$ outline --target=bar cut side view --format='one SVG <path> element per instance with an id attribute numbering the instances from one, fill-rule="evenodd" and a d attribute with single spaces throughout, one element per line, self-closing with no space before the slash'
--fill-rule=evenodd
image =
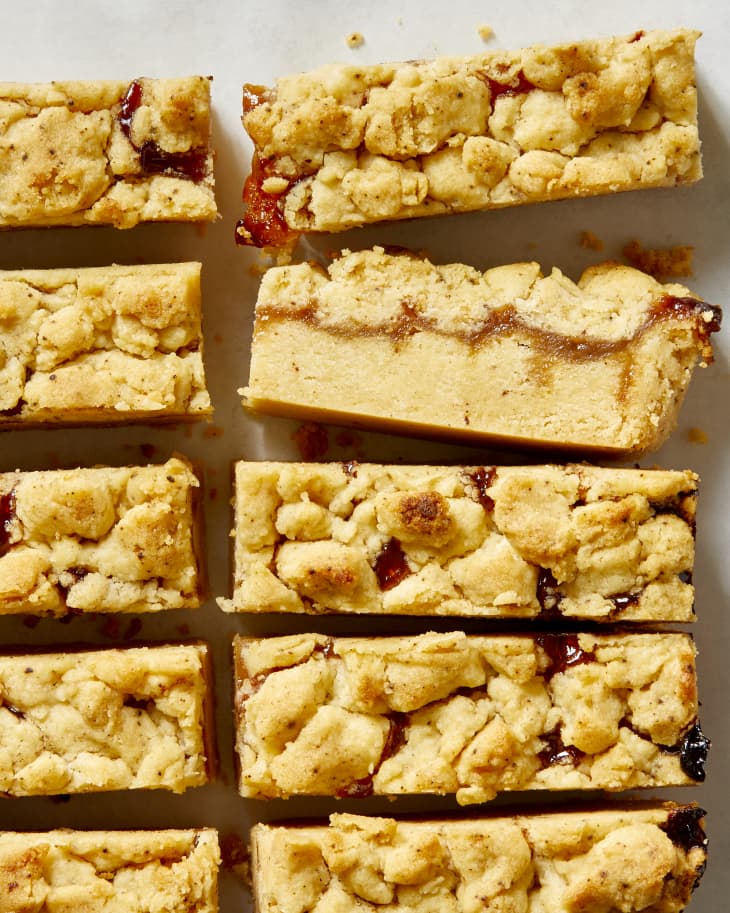
<path id="1" fill-rule="evenodd" d="M 226 612 L 371 613 L 503 617 L 561 617 L 608 621 L 684 622 L 694 620 L 692 579 L 697 476 L 689 471 L 606 469 L 581 464 L 513 467 L 477 466 L 409 466 L 345 463 L 238 462 L 235 467 L 234 598 L 218 602 Z"/>
<path id="2" fill-rule="evenodd" d="M 167 913 L 218 913 L 217 885 L 220 857 L 217 833 L 210 829 L 191 830 L 119 831 L 87 831 L 57 830 L 41 833 L 0 832 L 0 909 L 9 913 L 52 913 L 75 910 L 87 913 L 118 913 L 163 911 Z"/>
<path id="3" fill-rule="evenodd" d="M 19 613 L 60 616 L 67 613 L 102 612 L 152 612 L 168 609 L 197 608 L 201 602 L 203 579 L 199 549 L 201 538 L 198 531 L 198 480 L 188 463 L 176 457 L 159 466 L 81 469 L 0 473 L 0 615 Z"/>
<path id="4" fill-rule="evenodd" d="M 207 646 L 199 644 L 8 656 L 0 656 L 0 794 L 11 796 L 50 795 L 128 789 L 166 789 L 177 793 L 207 783 L 214 763 L 212 720 L 208 706 L 210 670 Z"/>
<path id="5" fill-rule="evenodd" d="M 130 228 L 141 222 L 209 222 L 217 217 L 214 188 L 209 78 L 200 76 L 171 79 L 138 78 L 133 81 L 57 81 L 45 84 L 0 83 L 0 228 L 42 227 L 93 224 Z"/>
<path id="6" fill-rule="evenodd" d="M 699 32 L 677 29 L 549 47 L 540 45 L 513 52 L 497 50 L 466 58 L 443 58 L 373 66 L 335 65 L 279 79 L 273 89 L 257 85 L 243 86 L 243 124 L 254 144 L 252 170 L 243 190 L 246 212 L 237 229 L 238 242 L 262 247 L 291 248 L 301 232 L 334 232 L 380 221 L 505 207 L 519 204 L 689 183 L 702 177 L 693 51 Z"/>
<path id="7" fill-rule="evenodd" d="M 605 911 L 682 913 L 703 873 L 708 850 L 700 807 L 667 803 L 549 813 L 510 815 L 466 819 L 413 821 L 335 813 L 327 825 L 282 826 L 255 824 L 251 834 L 253 886 L 257 913 L 300 913 L 305 910 L 336 910 L 340 913 L 361 913 L 384 906 L 390 911 L 462 913 L 486 909 L 509 913 L 529 911 Z"/>
<path id="8" fill-rule="evenodd" d="M 698 724 L 694 642 L 685 634 L 557 634 L 470 636 L 457 632 L 409 637 L 332 638 L 314 633 L 254 640 L 238 636 L 234 644 L 239 790 L 244 797 L 271 798 L 302 795 L 351 796 L 418 794 L 454 794 L 461 805 L 490 800 L 501 791 L 589 789 L 617 790 L 691 784 L 703 779 L 708 744 Z"/>
<path id="9" fill-rule="evenodd" d="M 0 271 L 0 429 L 61 424 L 188 421 L 209 416 L 212 411 L 204 373 L 201 320 L 200 263 L 192 263 L 71 269 Z"/>
<path id="10" fill-rule="evenodd" d="M 680 285 L 663 285 L 640 271 L 610 262 L 590 267 L 576 285 L 556 269 L 544 278 L 537 263 L 520 263 L 481 271 L 459 264 L 436 266 L 421 257 L 376 249 L 344 254 L 325 271 L 312 263 L 268 269 L 258 295 L 248 386 L 242 391 L 245 405 L 256 411 L 359 425 L 373 429 L 505 445 L 565 448 L 627 456 L 658 448 L 672 430 L 695 364 L 711 361 L 710 335 L 719 329 L 721 312 Z"/>

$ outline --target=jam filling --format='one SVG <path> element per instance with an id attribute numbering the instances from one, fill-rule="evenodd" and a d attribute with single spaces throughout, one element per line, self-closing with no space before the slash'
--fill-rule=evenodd
<path id="1" fill-rule="evenodd" d="M 698 720 L 690 731 L 684 736 L 679 745 L 680 763 L 685 774 L 697 782 L 705 781 L 705 766 L 712 741 L 704 735 Z"/>
<path id="2" fill-rule="evenodd" d="M 512 79 L 507 82 L 500 81 L 491 77 L 483 71 L 478 71 L 479 78 L 487 84 L 489 88 L 492 105 L 493 106 L 497 99 L 503 96 L 510 97 L 528 93 L 537 87 L 526 78 L 523 71 L 519 70 Z"/>
<path id="3" fill-rule="evenodd" d="M 406 731 L 408 723 L 408 714 L 394 712 L 388 715 L 389 728 L 380 757 L 372 773 L 362 778 L 352 781 L 335 794 L 341 798 L 361 798 L 373 795 L 373 781 L 383 763 L 398 752 L 406 742 Z"/>
<path id="4" fill-rule="evenodd" d="M 468 474 L 468 478 L 473 484 L 479 502 L 487 513 L 492 513 L 495 505 L 494 500 L 486 493 L 493 483 L 497 472 L 496 467 L 493 466 L 488 468 L 484 467 L 479 467 L 473 472 Z"/>
<path id="5" fill-rule="evenodd" d="M 18 719 L 25 719 L 25 713 L 21 710 L 12 704 L 4 701 L 0 702 L 0 707 L 1 707 L 7 710 Z"/>
<path id="6" fill-rule="evenodd" d="M 140 156 L 141 167 L 144 174 L 164 174 L 189 179 L 197 183 L 201 182 L 207 175 L 208 154 L 206 149 L 194 149 L 184 152 L 167 152 L 150 139 L 139 146 L 132 140 L 132 122 L 135 114 L 142 102 L 143 90 L 140 82 L 136 79 L 129 86 L 122 100 L 117 119 L 123 133 Z"/>
<path id="7" fill-rule="evenodd" d="M 15 514 L 15 495 L 13 489 L 5 494 L 0 494 L 0 557 L 10 549 L 10 539 L 12 524 Z"/>
<path id="8" fill-rule="evenodd" d="M 246 214 L 237 222 L 235 237 L 237 244 L 260 247 L 291 247 L 298 237 L 298 232 L 292 231 L 286 223 L 280 203 L 295 182 L 290 182 L 285 189 L 277 193 L 266 192 L 263 188 L 263 184 L 268 177 L 277 176 L 271 160 L 261 160 L 258 155 L 254 154 L 250 173 L 244 182 L 243 201 L 246 205 Z"/>
<path id="9" fill-rule="evenodd" d="M 359 463 L 355 460 L 351 460 L 341 463 L 344 473 L 350 478 L 357 478 L 358 468 Z"/>
<path id="10" fill-rule="evenodd" d="M 610 598 L 616 609 L 621 611 L 627 608 L 638 604 L 641 593 L 625 593 L 615 595 Z"/>
<path id="11" fill-rule="evenodd" d="M 543 614 L 556 616 L 560 615 L 559 608 L 562 597 L 562 595 L 559 591 L 557 582 L 551 570 L 546 568 L 540 567 L 538 573 L 536 592 L 537 599 Z"/>
<path id="12" fill-rule="evenodd" d="M 391 537 L 383 546 L 375 560 L 374 569 L 381 590 L 386 591 L 395 587 L 406 577 L 412 573 L 398 539 Z"/>
<path id="13" fill-rule="evenodd" d="M 538 754 L 538 759 L 544 768 L 556 765 L 564 765 L 577 766 L 585 756 L 584 752 L 572 745 L 566 745 L 563 741 L 560 727 L 540 737 L 547 744 Z"/>
<path id="14" fill-rule="evenodd" d="M 675 845 L 687 852 L 696 847 L 703 848 L 707 846 L 708 840 L 702 826 L 702 820 L 706 813 L 703 809 L 697 806 L 682 806 L 670 811 L 667 822 L 661 828 Z"/>
<path id="15" fill-rule="evenodd" d="M 541 633 L 536 636 L 536 641 L 546 654 L 549 660 L 549 664 L 544 676 L 546 680 L 575 666 L 596 661 L 594 652 L 584 650 L 580 647 L 578 635 L 573 634 Z"/>

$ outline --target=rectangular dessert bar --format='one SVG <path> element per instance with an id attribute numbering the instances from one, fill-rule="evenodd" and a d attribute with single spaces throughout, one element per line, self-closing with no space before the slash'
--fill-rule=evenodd
<path id="1" fill-rule="evenodd" d="M 510 467 L 480 466 L 411 466 L 341 463 L 238 462 L 235 467 L 234 598 L 218 602 L 226 612 L 370 613 L 496 617 L 565 617 L 597 621 L 684 622 L 693 620 L 694 524 L 698 478 L 690 471 L 595 468 L 584 464 Z"/>
<path id="2" fill-rule="evenodd" d="M 274 88 L 244 85 L 243 124 L 254 144 L 253 168 L 243 190 L 247 211 L 238 228 L 239 243 L 276 247 L 292 246 L 300 232 L 339 231 L 379 221 L 504 207 L 526 203 L 688 183 L 702 177 L 693 51 L 699 32 L 682 30 L 638 32 L 630 36 L 592 40 L 553 47 L 539 45 L 513 52 L 497 50 L 466 58 L 443 58 L 373 66 L 335 65 L 279 79 Z"/>
<path id="3" fill-rule="evenodd" d="M 197 504 L 198 480 L 187 461 L 173 457 L 163 465 L 0 473 L 0 614 L 27 613 L 41 615 L 93 612 L 147 612 L 200 606 L 203 586 Z"/>
<path id="4" fill-rule="evenodd" d="M 57 913 L 82 910 L 86 913 L 118 913 L 162 911 L 166 913 L 218 913 L 217 885 L 220 856 L 216 831 L 211 829 L 189 830 L 117 831 L 87 831 L 57 830 L 41 833 L 0 832 L 0 910 L 10 913 Z"/>
<path id="5" fill-rule="evenodd" d="M 177 793 L 207 783 L 214 763 L 208 648 L 202 643 L 76 652 L 0 656 L 0 794 L 11 796 L 50 795 L 128 789 L 166 789 Z"/>
<path id="6" fill-rule="evenodd" d="M 517 913 L 521 911 L 604 911 L 681 913 L 703 873 L 707 854 L 701 809 L 693 805 L 657 804 L 446 820 L 412 821 L 334 813 L 327 825 L 280 826 L 257 823 L 251 833 L 253 887 L 257 913 L 322 909 L 348 913 L 381 908 L 419 913 L 489 910 Z"/>
<path id="7" fill-rule="evenodd" d="M 261 639 L 237 637 L 234 644 L 239 790 L 244 797 L 269 798 L 297 795 L 357 796 L 413 794 L 453 794 L 461 805 L 490 800 L 500 791 L 591 789 L 617 790 L 690 784 L 703 779 L 707 745 L 698 723 L 694 643 L 686 634 L 553 634 L 481 636 L 453 632 L 383 638 L 332 638 L 314 633 Z"/>
<path id="8" fill-rule="evenodd" d="M 3 334 L 0 356 L 0 429 L 71 423 L 77 424 L 191 420 L 209 416 L 212 410 L 204 373 L 201 319 L 200 262 L 157 265 L 111 266 L 98 268 L 0 271 L 0 328 Z"/>
<path id="9" fill-rule="evenodd" d="M 695 364 L 711 361 L 710 335 L 720 328 L 720 311 L 678 284 L 664 285 L 638 270 L 608 262 L 586 269 L 577 285 L 556 269 L 544 277 L 537 263 L 519 263 L 480 271 L 461 264 L 438 266 L 409 253 L 391 254 L 376 248 L 342 255 L 326 271 L 311 262 L 267 270 L 258 295 L 248 388 L 242 390 L 245 405 L 257 411 L 353 424 L 381 430 L 499 444 L 574 449 L 627 456 L 657 448 L 672 430 Z"/>
<path id="10" fill-rule="evenodd" d="M 130 81 L 57 81 L 45 84 L 0 83 L 0 228 L 68 226 L 95 224 L 129 228 L 141 222 L 177 221 L 186 222 L 212 221 L 218 215 L 214 196 L 213 155 L 211 148 L 210 79 L 200 76 L 169 79 L 140 78 Z"/>

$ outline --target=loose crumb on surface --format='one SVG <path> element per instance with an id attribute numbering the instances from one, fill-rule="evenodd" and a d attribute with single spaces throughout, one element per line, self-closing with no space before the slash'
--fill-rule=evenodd
<path id="1" fill-rule="evenodd" d="M 494 35 L 494 31 L 492 27 L 485 24 L 481 24 L 477 27 L 477 31 L 481 39 L 485 42 L 490 40 Z"/>
<path id="2" fill-rule="evenodd" d="M 329 444 L 328 431 L 316 422 L 308 422 L 303 424 L 291 435 L 303 461 L 319 461 L 327 455 Z"/>
<path id="3" fill-rule="evenodd" d="M 580 245 L 582 248 L 600 251 L 604 249 L 604 241 L 588 229 L 580 232 Z"/>
<path id="4" fill-rule="evenodd" d="M 365 43 L 365 39 L 362 33 L 354 31 L 350 33 L 346 38 L 346 42 L 349 48 L 354 49 L 361 47 Z"/>
<path id="5" fill-rule="evenodd" d="M 690 427 L 686 433 L 687 440 L 691 443 L 696 444 L 707 444 L 709 440 L 709 437 L 707 433 L 698 427 Z"/>
<path id="6" fill-rule="evenodd" d="M 685 277 L 693 275 L 692 265 L 694 250 L 693 246 L 677 246 L 666 248 L 643 248 L 638 239 L 633 239 L 624 246 L 622 251 L 623 255 L 633 266 L 658 279 L 665 277 Z"/>

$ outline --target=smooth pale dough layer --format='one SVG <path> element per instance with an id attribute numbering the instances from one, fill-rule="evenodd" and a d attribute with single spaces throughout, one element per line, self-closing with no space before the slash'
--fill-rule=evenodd
<path id="1" fill-rule="evenodd" d="M 203 645 L 149 647 L 0 657 L 0 792 L 12 796 L 48 795 L 128 789 L 166 789 L 177 793 L 206 783 L 214 760 L 208 716 L 208 649 Z"/>
<path id="2" fill-rule="evenodd" d="M 391 255 L 377 248 L 342 255 L 326 270 L 309 263 L 270 269 L 264 274 L 258 297 L 248 386 L 242 390 L 244 404 L 255 411 L 340 422 L 396 432 L 520 446 L 547 446 L 627 456 L 658 448 L 672 430 L 695 364 L 711 361 L 710 334 L 719 328 L 719 309 L 698 300 L 683 285 L 663 285 L 640 271 L 609 262 L 586 269 L 577 285 L 556 269 L 544 278 L 537 263 L 521 263 L 479 271 L 463 264 L 438 266 L 411 254 Z"/>
<path id="3" fill-rule="evenodd" d="M 217 215 L 214 188 L 209 79 L 200 75 L 174 79 L 141 78 L 130 83 L 118 81 L 60 81 L 44 84 L 0 83 L 0 228 L 68 226 L 95 224 L 129 228 L 141 222 L 168 221 L 197 222 L 214 220 Z"/>
<path id="4" fill-rule="evenodd" d="M 0 429 L 66 423 L 192 420 L 210 415 L 212 410 L 204 373 L 201 319 L 200 263 L 187 263 L 71 269 L 0 271 Z"/>
<path id="5" fill-rule="evenodd" d="M 330 638 L 313 633 L 255 640 L 238 636 L 234 644 L 236 675 L 237 750 L 240 763 L 239 790 L 244 797 L 263 798 L 296 795 L 357 796 L 419 794 L 454 794 L 461 805 L 491 800 L 500 791 L 587 789 L 617 790 L 689 784 L 701 778 L 705 752 L 694 752 L 700 738 L 693 641 L 685 634 L 542 635 L 480 636 L 451 633 L 389 638 Z"/>
<path id="6" fill-rule="evenodd" d="M 545 614 L 602 621 L 690 621 L 694 618 L 692 578 L 697 477 L 693 472 L 597 468 L 585 465 L 509 467 L 447 467 L 328 463 L 237 462 L 235 469 L 234 592 L 232 600 L 218 600 L 225 612 L 369 613 L 509 617 L 534 617 Z"/>
<path id="7" fill-rule="evenodd" d="M 220 858 L 217 832 L 211 829 L 193 830 L 121 831 L 85 831 L 57 830 L 41 833 L 0 832 L 0 909 L 7 913 L 57 913 L 82 910 L 89 913 L 218 913 L 217 881 Z"/>
<path id="8" fill-rule="evenodd" d="M 605 913 L 609 911 L 681 913 L 703 873 L 707 853 L 700 808 L 669 803 L 649 806 L 451 820 L 408 821 L 343 814 L 332 814 L 329 825 L 279 826 L 256 824 L 251 833 L 253 884 L 257 913 L 367 913 L 383 909 L 416 913 L 478 913 L 489 910 L 501 913 Z M 682 826 L 686 824 L 689 840 L 676 839 Z"/>
<path id="9" fill-rule="evenodd" d="M 24 613 L 61 616 L 69 612 L 147 612 L 181 608 L 197 608 L 201 602 L 203 575 L 200 566 L 196 491 L 200 483 L 188 463 L 178 457 L 160 466 L 58 470 L 53 471 L 0 473 L 0 614 Z"/>
<path id="10" fill-rule="evenodd" d="M 284 247 L 301 231 L 338 231 L 373 222 L 510 206 L 518 204 L 688 183 L 702 177 L 693 49 L 700 33 L 680 28 L 550 47 L 540 45 L 513 52 L 498 50 L 466 58 L 449 58 L 372 66 L 334 65 L 279 79 L 273 89 L 253 85 L 244 87 L 244 125 L 255 146 L 254 167 L 243 194 L 249 208 L 238 229 L 241 242 Z"/>

